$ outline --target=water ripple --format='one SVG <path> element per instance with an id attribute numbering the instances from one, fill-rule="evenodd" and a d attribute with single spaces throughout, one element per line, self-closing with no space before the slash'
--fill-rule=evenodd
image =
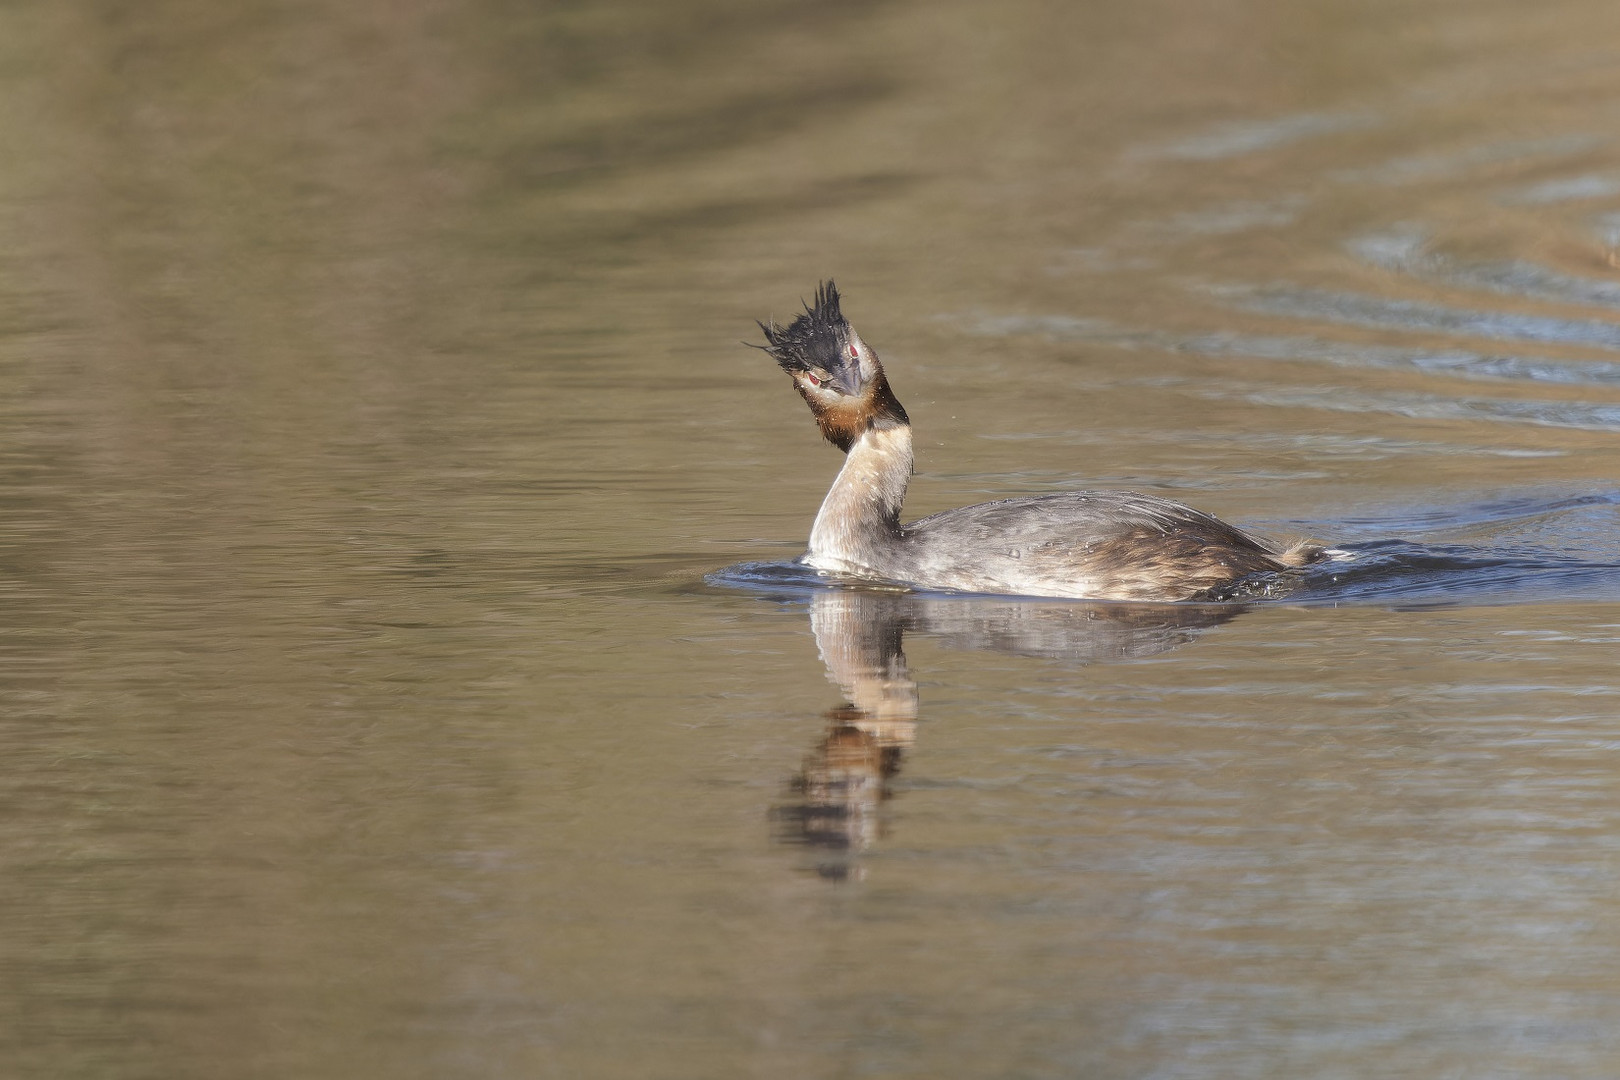
<path id="1" fill-rule="evenodd" d="M 969 322 L 969 331 L 982 336 L 1038 336 L 1057 341 L 1081 341 L 1125 349 L 1152 348 L 1211 356 L 1234 356 L 1279 361 L 1323 363 L 1341 367 L 1415 371 L 1425 375 L 1575 386 L 1620 386 L 1620 363 L 1596 360 L 1572 362 L 1542 356 L 1488 353 L 1462 348 L 1424 348 L 1334 341 L 1302 336 L 1238 334 L 1224 331 L 1190 335 L 1120 328 L 1101 320 L 1068 316 L 977 316 Z"/>
<path id="2" fill-rule="evenodd" d="M 1620 192 L 1620 180 L 1602 174 L 1590 174 L 1580 176 L 1557 178 L 1543 181 L 1517 189 L 1504 195 L 1501 201 L 1511 205 L 1544 205 L 1562 202 L 1608 197 Z"/>
<path id="3" fill-rule="evenodd" d="M 1309 408 L 1348 413 L 1379 412 L 1416 419 L 1508 422 L 1567 429 L 1611 431 L 1620 430 L 1620 404 L 1481 398 L 1463 398 L 1392 391 L 1358 391 L 1336 386 L 1312 387 L 1239 387 L 1228 385 L 1199 388 L 1197 394 L 1215 400 L 1241 400 L 1274 407 Z"/>
<path id="4" fill-rule="evenodd" d="M 1335 366 L 1415 371 L 1424 374 L 1488 380 L 1503 380 L 1578 386 L 1620 386 L 1620 363 L 1593 361 L 1570 363 L 1543 357 L 1481 353 L 1464 349 L 1430 349 L 1325 341 L 1319 339 L 1214 333 L 1180 339 L 1174 347 L 1205 355 L 1237 355 L 1262 359 L 1328 363 Z"/>
<path id="5" fill-rule="evenodd" d="M 1620 599 L 1620 563 L 1571 559 L 1554 552 L 1512 551 L 1462 545 L 1426 545 L 1397 540 L 1387 540 L 1352 546 L 1349 560 L 1320 565 L 1307 574 L 1301 588 L 1287 597 L 1288 602 L 1308 605 L 1369 603 L 1401 607 L 1472 606 L 1561 601 L 1610 602 Z"/>
<path id="6" fill-rule="evenodd" d="M 1220 125 L 1202 134 L 1188 137 L 1154 149 L 1143 151 L 1140 156 L 1192 160 L 1219 160 L 1247 155 L 1306 139 L 1373 127 L 1379 120 L 1369 113 L 1357 111 L 1325 111 L 1290 114 L 1263 120 L 1233 122 Z"/>
<path id="7" fill-rule="evenodd" d="M 1511 162 L 1553 157 L 1568 157 L 1589 152 L 1605 144 L 1609 140 L 1592 134 L 1573 133 L 1544 138 L 1504 141 L 1470 147 L 1451 152 L 1429 153 L 1399 157 L 1374 166 L 1340 171 L 1333 178 L 1349 182 L 1368 182 L 1390 186 L 1418 182 L 1451 179 L 1475 175 L 1485 168 Z"/>
<path id="8" fill-rule="evenodd" d="M 1467 264 L 1428 250 L 1429 237 L 1417 229 L 1402 229 L 1355 238 L 1346 247 L 1370 265 L 1454 287 L 1494 292 L 1500 294 L 1561 303 L 1620 309 L 1620 282 L 1567 275 L 1524 260 Z"/>
<path id="9" fill-rule="evenodd" d="M 1461 309 L 1433 303 L 1291 287 L 1221 286 L 1210 289 L 1242 310 L 1270 316 L 1327 321 L 1376 329 L 1449 334 L 1551 344 L 1593 347 L 1620 352 L 1620 324 L 1588 319 L 1566 319 L 1509 312 Z"/>

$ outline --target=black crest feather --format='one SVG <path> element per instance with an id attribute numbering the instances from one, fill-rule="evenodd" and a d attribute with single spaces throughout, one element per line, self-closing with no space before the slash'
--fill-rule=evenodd
<path id="1" fill-rule="evenodd" d="M 786 327 L 759 322 L 767 343 L 759 347 L 774 358 L 783 371 L 794 377 L 795 386 L 811 410 L 825 438 L 846 452 L 863 432 L 909 424 L 906 413 L 893 394 L 875 352 L 862 345 L 841 312 L 840 294 L 830 278 L 818 287 L 814 304 L 804 304 L 805 310 Z"/>
<path id="2" fill-rule="evenodd" d="M 829 359 L 841 353 L 848 331 L 848 323 L 841 314 L 839 294 L 834 280 L 829 279 L 820 284 L 816 292 L 814 304 L 805 304 L 805 311 L 784 328 L 776 323 L 758 323 L 768 343 L 762 348 L 771 355 L 786 372 L 805 370 L 808 359 L 824 357 Z"/>

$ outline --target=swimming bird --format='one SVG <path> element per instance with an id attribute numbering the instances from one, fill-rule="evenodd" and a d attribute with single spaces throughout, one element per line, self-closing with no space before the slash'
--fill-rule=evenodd
<path id="1" fill-rule="evenodd" d="M 787 326 L 761 322 L 767 352 L 790 377 L 826 439 L 845 453 L 845 460 L 812 525 L 802 564 L 833 575 L 933 590 L 1123 601 L 1193 601 L 1214 599 L 1326 556 L 1322 547 L 1304 542 L 1285 547 L 1265 541 L 1210 515 L 1161 497 L 1129 491 L 1087 491 L 1007 498 L 946 511 L 903 524 L 901 512 L 913 465 L 913 428 L 876 353 L 843 316 L 835 282 L 821 283 L 811 304 Z"/>

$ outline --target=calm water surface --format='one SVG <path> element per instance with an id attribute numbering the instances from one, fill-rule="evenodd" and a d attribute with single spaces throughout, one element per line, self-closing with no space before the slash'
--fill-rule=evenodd
<path id="1" fill-rule="evenodd" d="M 1620 1061 L 1620 7 L 1596 0 L 1507 3 L 794 4 L 19 3 L 0 12 L 0 588 L 0 1051 L 7 1075 L 65 1077 L 1613 1077 Z M 1262 604 L 1146 608 L 832 589 L 790 567 L 837 462 L 774 365 L 738 343 L 833 274 L 918 427 L 913 516 L 985 497 L 1114 485 L 1168 494 L 1275 536 L 1311 534 L 1359 554 Z"/>

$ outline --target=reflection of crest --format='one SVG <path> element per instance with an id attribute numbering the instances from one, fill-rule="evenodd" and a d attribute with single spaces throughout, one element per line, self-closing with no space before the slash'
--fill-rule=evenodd
<path id="1" fill-rule="evenodd" d="M 1133 605 L 970 597 L 930 597 L 907 593 L 837 589 L 815 591 L 810 600 L 811 626 L 829 677 L 843 691 L 848 703 L 824 713 L 829 727 L 792 782 L 794 801 L 773 811 L 778 840 L 812 846 L 823 856 L 816 869 L 825 877 L 844 878 L 859 872 L 848 856 L 867 847 L 884 834 L 879 808 L 892 796 L 890 781 L 899 773 L 905 750 L 914 744 L 920 699 L 901 646 L 907 630 L 936 636 L 945 646 L 1092 663 L 1152 656 L 1190 642 L 1202 630 L 1236 617 L 1247 609 L 1236 605 Z"/>

